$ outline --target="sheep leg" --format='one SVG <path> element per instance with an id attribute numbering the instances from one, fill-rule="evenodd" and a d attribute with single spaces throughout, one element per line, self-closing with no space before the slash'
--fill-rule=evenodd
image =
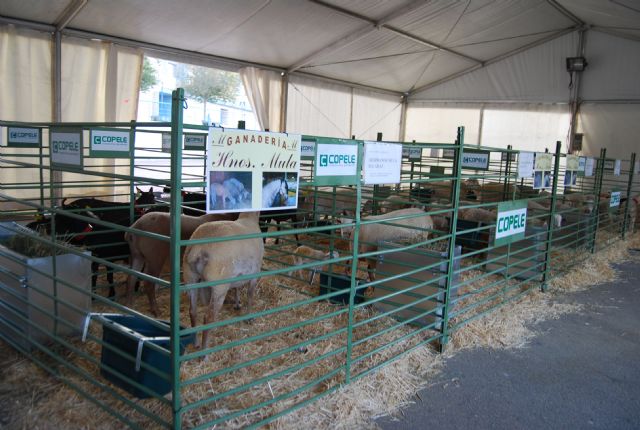
<path id="1" fill-rule="evenodd" d="M 95 262 L 92 262 L 91 265 L 92 276 L 91 281 L 92 291 L 94 291 L 96 287 L 97 283 L 97 279 L 98 275 L 97 271 L 99 270 L 99 263 Z"/>
<path id="2" fill-rule="evenodd" d="M 138 282 L 138 278 L 134 275 L 129 275 L 127 281 L 126 299 L 126 303 L 128 307 L 132 307 L 133 301 L 134 289 Z M 144 266 L 144 262 L 141 258 L 132 256 L 131 269 L 135 271 L 141 272 Z"/>
<path id="3" fill-rule="evenodd" d="M 159 313 L 158 306 L 156 300 L 156 292 L 158 288 L 158 285 L 149 281 L 145 281 L 145 291 L 148 297 L 150 310 L 154 317 L 158 317 Z M 159 277 L 164 263 L 164 258 L 161 262 L 157 260 L 152 262 L 149 266 L 147 272 L 150 276 Z"/>
<path id="4" fill-rule="evenodd" d="M 234 308 L 235 310 L 239 310 L 241 309 L 240 302 L 240 290 L 239 288 L 235 288 L 235 303 Z"/>
<path id="5" fill-rule="evenodd" d="M 280 230 L 280 220 L 277 220 L 276 223 L 276 231 L 279 232 Z M 276 236 L 275 243 L 276 245 L 279 244 L 279 236 Z"/>
<path id="6" fill-rule="evenodd" d="M 109 285 L 109 290 L 108 297 L 110 298 L 115 297 L 116 293 L 115 294 L 114 278 L 113 269 L 109 267 L 107 267 L 107 281 Z"/>
<path id="7" fill-rule="evenodd" d="M 229 288 L 229 284 L 224 284 L 215 287 L 212 292 L 211 297 L 211 301 L 206 313 L 205 312 L 204 325 L 206 325 L 215 322 L 218 315 L 223 305 L 226 294 Z M 208 347 L 208 335 L 210 330 L 204 330 L 202 333 L 202 348 L 205 349 Z"/>
<path id="8" fill-rule="evenodd" d="M 251 279 L 247 294 L 247 309 L 246 314 L 250 314 L 252 312 L 254 295 L 255 291 L 257 287 L 258 279 Z M 253 319 L 249 320 L 247 321 L 252 321 Z"/>

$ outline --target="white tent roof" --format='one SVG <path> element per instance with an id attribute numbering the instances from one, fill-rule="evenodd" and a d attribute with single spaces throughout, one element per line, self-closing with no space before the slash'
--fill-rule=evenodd
<path id="1" fill-rule="evenodd" d="M 184 1 L 162 0 L 1 0 L 0 5 L 0 23 L 18 19 L 62 27 L 67 34 L 126 39 L 134 44 L 140 42 L 214 56 L 219 60 L 232 59 L 290 72 L 302 72 L 345 82 L 403 93 L 417 92 L 466 71 L 481 68 L 503 58 L 582 28 L 588 28 L 640 41 L 640 4 L 635 0 L 430 0 L 194 0 Z"/>

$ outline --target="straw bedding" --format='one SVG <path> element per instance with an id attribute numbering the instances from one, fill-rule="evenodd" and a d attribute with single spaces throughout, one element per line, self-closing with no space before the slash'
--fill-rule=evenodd
<path id="1" fill-rule="evenodd" d="M 313 395 L 338 386 L 335 391 L 270 423 L 270 427 L 278 429 L 298 427 L 302 421 L 307 428 L 375 428 L 372 418 L 398 411 L 438 370 L 444 358 L 458 351 L 473 347 L 509 348 L 522 347 L 535 333 L 531 324 L 581 310 L 577 305 L 558 302 L 557 296 L 616 278 L 616 273 L 609 263 L 629 258 L 626 248 L 638 246 L 640 240 L 637 235 L 631 240 L 616 244 L 589 258 L 578 268 L 549 282 L 550 293 L 544 294 L 535 290 L 512 301 L 505 300 L 529 286 L 520 285 L 486 303 L 487 307 L 501 300 L 506 303 L 496 311 L 465 325 L 454 333 L 446 354 L 436 354 L 429 345 L 419 345 L 431 332 L 410 336 L 396 346 L 381 351 L 355 364 L 352 372 L 356 375 L 416 345 L 415 349 L 390 364 L 343 387 L 339 387 L 346 375 L 341 371 L 299 395 L 227 421 L 215 428 L 241 428 L 277 413 Z M 50 376 L 4 342 L 0 342 L 0 408 L 4 411 L 0 418 L 0 426 L 11 428 L 70 428 L 105 429 L 122 427 L 110 415 L 70 388 Z M 345 352 L 341 351 L 312 365 L 255 386 L 234 396 L 224 398 L 185 414 L 182 425 L 187 428 L 284 394 L 336 369 L 345 363 Z M 206 359 L 187 362 L 182 367 L 182 380 L 265 355 L 343 327 L 349 317 L 345 312 L 322 321 L 213 354 Z M 205 398 L 343 347 L 346 343 L 346 335 L 341 333 L 270 360 L 184 388 L 182 394 L 187 403 Z M 241 322 L 214 330 L 211 346 L 252 336 L 339 310 L 341 306 L 324 302 L 316 302 L 268 317 L 258 318 L 251 323 Z M 66 363 L 81 368 L 101 381 L 97 364 L 61 349 L 64 363 L 56 362 L 38 351 L 33 355 L 55 369 L 58 373 L 139 425 L 150 429 L 160 427 L 156 422 L 135 412 L 131 407 L 120 403 L 65 367 Z M 255 310 L 260 311 L 307 299 L 318 292 L 318 286 L 305 284 L 283 277 L 271 277 L 261 280 L 256 296 Z M 412 332 L 415 327 L 401 327 L 354 347 L 353 355 L 357 356 Z M 490 277 L 475 281 L 463 289 L 458 309 L 484 296 L 497 296 L 493 289 L 469 295 L 491 282 Z M 387 328 L 397 322 L 389 318 L 379 318 L 354 330 L 355 341 Z M 170 409 L 157 399 L 133 400 L 157 416 L 169 421 Z M 84 344 L 73 340 L 74 345 L 99 361 L 100 345 L 93 340 Z M 168 319 L 168 292 L 162 291 L 158 298 L 160 308 L 165 310 L 160 318 Z M 375 312 L 366 307 L 354 312 L 354 321 L 363 321 Z M 224 305 L 220 320 L 239 316 L 231 305 Z M 188 327 L 188 302 L 183 294 L 181 313 L 182 323 Z M 146 312 L 146 295 L 136 297 L 134 308 Z M 467 271 L 462 275 L 464 279 L 482 277 L 482 272 Z M 93 323 L 90 332 L 97 338 L 101 338 L 101 327 Z M 93 311 L 108 311 L 112 309 L 95 305 Z M 267 268 L 283 267 L 274 262 L 267 262 Z M 463 316 L 454 316 L 450 323 L 454 326 Z M 558 259 L 576 257 L 567 252 Z"/>

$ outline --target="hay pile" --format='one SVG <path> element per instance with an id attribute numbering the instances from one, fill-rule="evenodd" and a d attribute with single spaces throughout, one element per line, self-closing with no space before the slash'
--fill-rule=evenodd
<path id="1" fill-rule="evenodd" d="M 372 417 L 392 413 L 411 401 L 412 397 L 440 367 L 443 357 L 421 342 L 432 333 L 421 333 L 367 358 L 353 366 L 356 375 L 412 347 L 416 348 L 398 360 L 366 376 L 272 422 L 269 426 L 277 429 L 303 426 L 313 428 L 358 428 L 374 426 Z M 591 257 L 577 270 L 550 282 L 551 295 L 534 291 L 501 307 L 494 312 L 465 325 L 453 334 L 447 355 L 472 347 L 510 348 L 521 347 L 536 333 L 527 327 L 537 322 L 581 310 L 578 305 L 557 303 L 558 295 L 612 279 L 615 275 L 608 262 L 629 258 L 626 248 L 636 246 L 640 240 L 636 235 L 633 240 L 614 245 L 604 252 Z M 0 366 L 2 378 L 0 384 L 0 406 L 6 412 L 0 420 L 0 425 L 12 428 L 76 428 L 105 429 L 122 427 L 111 416 L 65 385 L 52 378 L 0 341 Z M 184 416 L 183 426 L 187 428 L 273 398 L 326 374 L 344 364 L 345 352 L 340 352 L 312 365 L 189 412 Z M 207 361 L 186 362 L 182 368 L 182 381 L 225 367 L 240 363 L 321 335 L 345 326 L 347 314 L 343 313 L 310 325 L 212 354 Z M 188 403 L 199 400 L 270 374 L 346 345 L 346 336 L 342 333 L 309 345 L 305 351 L 296 351 L 202 383 L 191 385 L 181 393 Z M 214 331 L 212 345 L 241 339 L 336 311 L 340 306 L 318 301 L 268 318 L 257 318 L 252 324 L 242 323 L 225 326 Z M 259 311 L 297 302 L 317 293 L 317 285 L 303 284 L 284 277 L 271 277 L 261 281 L 256 297 L 255 310 Z M 344 381 L 344 372 L 339 372 L 306 392 L 225 422 L 217 428 L 241 428 L 277 413 L 309 397 L 337 387 Z M 136 412 L 41 353 L 34 356 L 47 362 L 65 377 L 140 426 L 158 428 L 158 423 Z M 401 327 L 357 346 L 353 352 L 355 357 L 372 350 L 378 346 L 412 333 L 415 328 Z M 396 322 L 388 318 L 380 318 L 354 330 L 354 341 L 389 328 Z M 170 408 L 159 400 L 147 399 L 134 402 L 165 420 L 170 420 Z M 98 365 L 66 352 L 65 361 L 94 375 L 99 373 Z M 97 342 L 73 343 L 99 360 L 101 347 Z M 165 290 L 158 297 L 159 307 L 166 310 L 161 318 L 168 318 L 168 294 Z M 362 321 L 375 314 L 371 309 L 363 308 L 354 313 L 354 321 Z M 183 295 L 181 313 L 182 323 L 188 326 L 188 302 Z M 144 312 L 147 308 L 146 296 L 136 297 L 134 308 Z M 221 320 L 239 315 L 229 305 L 224 305 Z M 101 327 L 94 323 L 90 333 L 98 339 L 101 335 Z M 487 279 L 467 287 L 467 292 L 480 288 Z M 96 311 L 110 311 L 109 306 L 97 307 Z M 268 268 L 276 268 L 278 263 L 267 263 Z M 477 278 L 482 272 L 467 274 Z"/>

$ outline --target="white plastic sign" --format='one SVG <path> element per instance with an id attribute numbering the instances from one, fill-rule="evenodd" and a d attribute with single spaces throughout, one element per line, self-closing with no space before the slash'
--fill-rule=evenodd
<path id="1" fill-rule="evenodd" d="M 304 158 L 310 158 L 312 159 L 315 155 L 315 141 L 307 140 L 302 140 L 301 147 L 301 157 Z"/>
<path id="2" fill-rule="evenodd" d="M 357 159 L 358 145 L 317 144 L 316 149 L 316 176 L 353 176 L 357 174 Z"/>
<path id="3" fill-rule="evenodd" d="M 586 157 L 579 157 L 578 164 L 578 171 L 581 172 L 585 172 L 586 161 Z"/>
<path id="4" fill-rule="evenodd" d="M 416 147 L 412 147 L 404 146 L 402 149 L 402 157 L 405 158 L 409 159 L 411 161 L 417 161 L 421 160 L 422 156 L 422 148 Z"/>
<path id="5" fill-rule="evenodd" d="M 534 160 L 534 152 L 525 152 L 521 151 L 518 156 L 518 168 L 517 172 L 518 176 L 518 179 L 525 178 L 530 178 L 533 176 Z"/>
<path id="6" fill-rule="evenodd" d="M 615 162 L 613 171 L 615 176 L 620 176 L 621 172 L 621 160 L 616 159 Z"/>
<path id="7" fill-rule="evenodd" d="M 593 176 L 594 162 L 594 158 L 589 157 L 589 158 L 586 159 L 585 166 L 585 176 L 588 177 Z"/>
<path id="8" fill-rule="evenodd" d="M 82 131 L 76 131 L 67 130 L 63 131 L 54 131 L 53 128 L 50 132 L 50 156 L 52 164 L 76 166 L 82 166 Z"/>
<path id="9" fill-rule="evenodd" d="M 41 137 L 41 130 L 38 128 L 16 127 L 8 127 L 8 131 L 7 146 L 14 147 L 24 147 L 35 148 L 40 147 Z"/>
<path id="10" fill-rule="evenodd" d="M 402 145 L 379 142 L 364 142 L 363 178 L 366 185 L 379 184 L 395 184 L 400 182 L 400 174 L 402 159 Z"/>
<path id="11" fill-rule="evenodd" d="M 526 227 L 527 207 L 527 202 L 523 200 L 517 200 L 519 201 L 501 202 L 498 206 L 498 211 L 496 224 L 495 243 L 496 246 L 523 239 Z"/>
<path id="12" fill-rule="evenodd" d="M 184 150 L 197 150 L 204 151 L 206 147 L 207 134 L 199 133 L 184 133 Z"/>
<path id="13" fill-rule="evenodd" d="M 489 169 L 490 151 L 477 151 L 469 150 L 462 153 L 461 167 L 466 169 L 487 170 Z"/>
<path id="14" fill-rule="evenodd" d="M 116 129 L 92 129 L 90 133 L 90 157 L 99 157 L 116 158 L 120 157 L 125 158 L 129 158 L 130 144 L 130 132 Z"/>

